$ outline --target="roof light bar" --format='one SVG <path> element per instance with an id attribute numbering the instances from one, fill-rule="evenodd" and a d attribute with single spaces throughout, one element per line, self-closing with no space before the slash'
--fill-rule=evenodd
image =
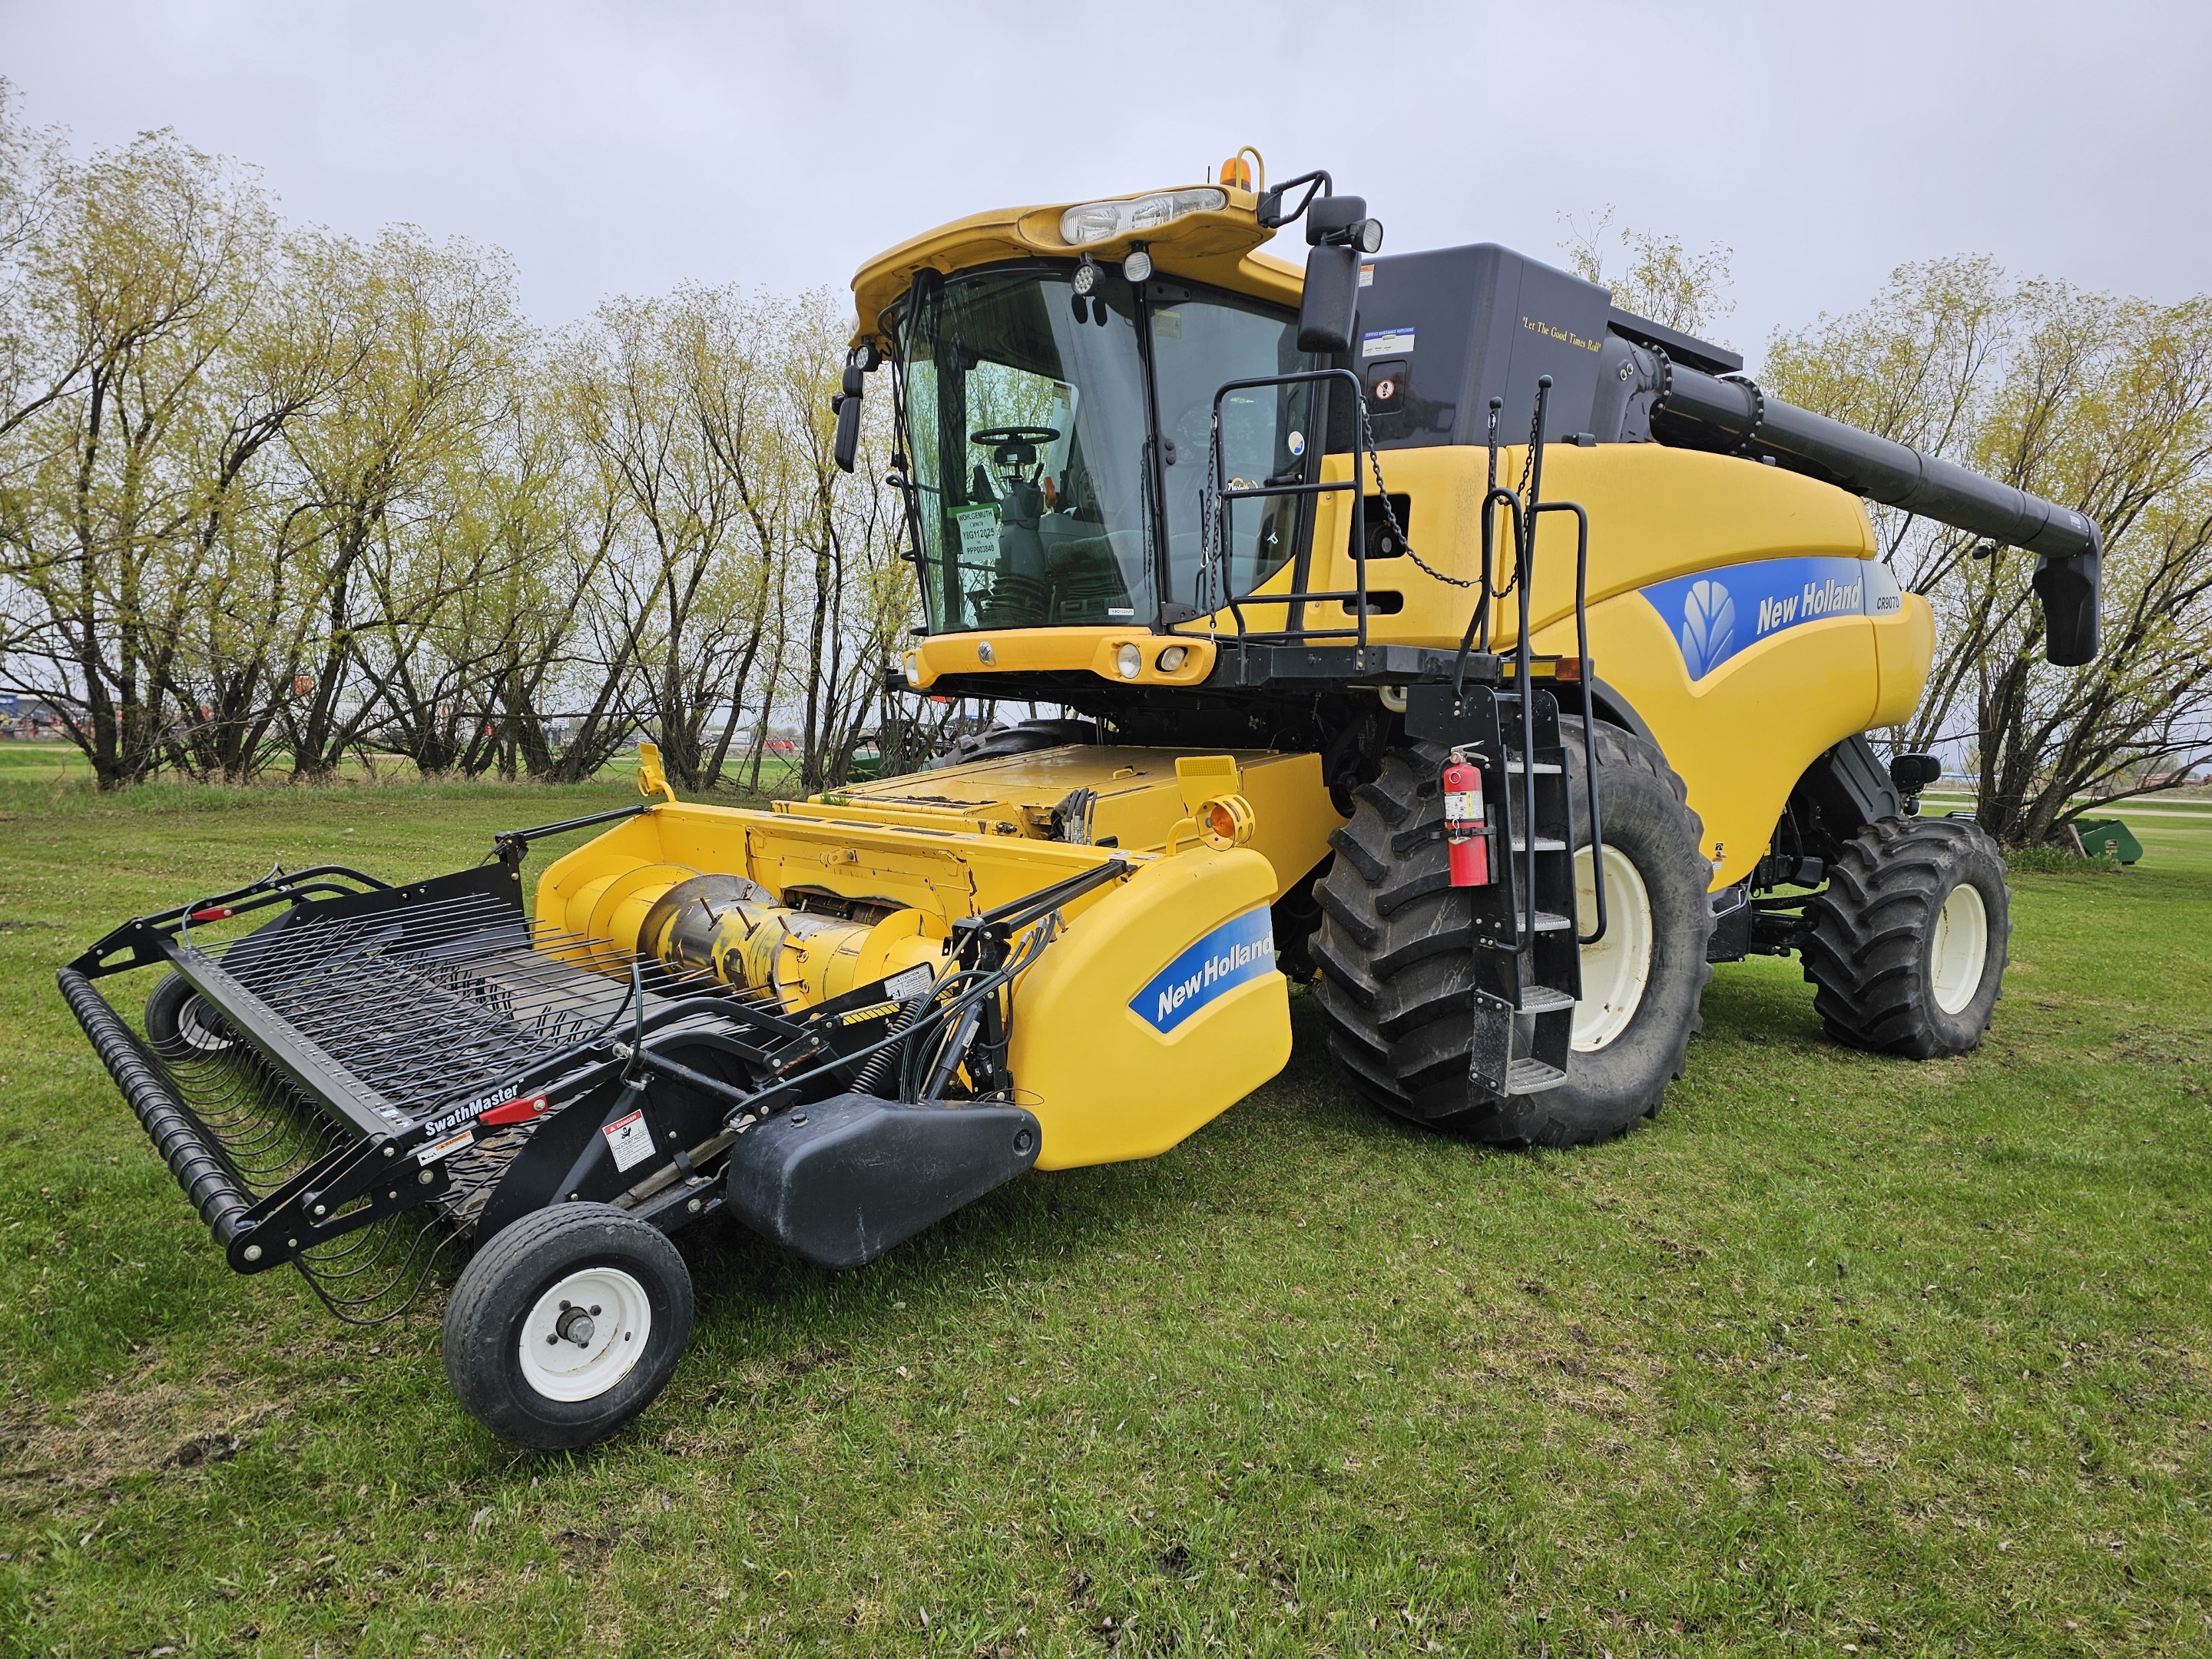
<path id="1" fill-rule="evenodd" d="M 1152 193 L 1134 198 L 1093 202 L 1070 208 L 1060 216 L 1060 230 L 1062 240 L 1073 246 L 1108 240 L 1123 234 L 1154 230 L 1190 213 L 1223 210 L 1227 206 L 1227 193 L 1219 188 L 1204 187 Z"/>

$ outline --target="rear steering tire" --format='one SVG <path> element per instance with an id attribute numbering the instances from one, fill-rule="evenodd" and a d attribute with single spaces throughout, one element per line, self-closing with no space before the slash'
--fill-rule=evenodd
<path id="1" fill-rule="evenodd" d="M 1968 818 L 1884 819 L 1850 841 L 1830 868 L 1828 885 L 1806 902 L 1802 956 L 1804 976 L 1816 987 L 1814 1006 L 1831 1036 L 1849 1046 L 1925 1060 L 1974 1049 L 1986 1031 L 2001 991 L 2011 927 L 2002 856 L 1989 836 Z"/>
<path id="2" fill-rule="evenodd" d="M 574 1450 L 611 1435 L 642 1411 L 664 1388 L 688 1343 L 695 1305 L 688 1268 L 673 1243 L 655 1227 L 611 1205 L 574 1202 L 532 1213 L 501 1231 L 478 1251 L 459 1278 L 445 1316 L 443 1349 L 449 1382 L 466 1409 L 496 1436 L 533 1450 Z"/>
<path id="3" fill-rule="evenodd" d="M 1610 1139 L 1658 1110 L 1668 1083 L 1681 1074 L 1709 970 L 1705 954 L 1713 925 L 1700 822 L 1661 753 L 1646 741 L 1601 722 L 1593 730 L 1606 848 L 1607 936 L 1583 951 L 1584 1000 L 1578 1006 L 1566 1083 L 1551 1090 L 1494 1103 L 1468 1079 L 1472 939 L 1467 896 L 1449 888 L 1442 836 L 1441 747 L 1413 743 L 1387 756 L 1378 777 L 1356 792 L 1352 820 L 1332 837 L 1338 855 L 1319 887 L 1324 916 L 1313 946 L 1322 975 L 1315 996 L 1331 1025 L 1330 1051 L 1358 1091 L 1389 1111 L 1499 1145 L 1569 1146 Z M 1561 720 L 1573 808 L 1582 929 L 1595 922 L 1595 885 L 1580 720 Z"/>

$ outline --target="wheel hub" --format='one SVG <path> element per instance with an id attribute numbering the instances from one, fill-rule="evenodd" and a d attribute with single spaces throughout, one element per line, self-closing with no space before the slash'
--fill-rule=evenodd
<path id="1" fill-rule="evenodd" d="M 1591 1053 L 1607 1047 L 1627 1029 L 1640 1006 L 1651 972 L 1654 933 L 1650 893 L 1632 860 L 1616 845 L 1604 847 L 1606 930 L 1602 938 L 1580 951 L 1582 995 L 1575 1008 L 1571 1042 L 1573 1052 Z M 1595 877 L 1590 851 L 1585 847 L 1575 854 L 1577 928 L 1586 933 L 1597 921 Z"/>
<path id="2" fill-rule="evenodd" d="M 1986 906 L 1978 888 L 1963 880 L 1947 894 L 1936 916 L 1929 942 L 1929 972 L 1934 1000 L 1944 1013 L 1957 1014 L 1966 1008 L 1978 991 L 1987 956 L 1989 933 Z"/>
<path id="3" fill-rule="evenodd" d="M 530 1386 L 550 1399 L 572 1402 L 596 1398 L 613 1389 L 633 1369 L 643 1353 L 652 1329 L 652 1306 L 643 1286 L 632 1274 L 612 1267 L 591 1267 L 569 1274 L 542 1292 L 524 1321 L 519 1345 L 521 1370 Z"/>

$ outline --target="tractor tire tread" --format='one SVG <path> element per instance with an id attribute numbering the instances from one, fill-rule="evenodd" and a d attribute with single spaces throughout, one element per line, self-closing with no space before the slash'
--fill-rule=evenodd
<path id="1" fill-rule="evenodd" d="M 1923 1060 L 1966 1052 L 1979 1044 L 1999 1000 L 2010 931 L 2009 894 L 1996 843 L 1969 818 L 1923 819 L 1884 818 L 1850 841 L 1830 866 L 1828 884 L 1807 902 L 1800 951 L 1803 977 L 1815 988 L 1814 1007 L 1832 1038 L 1848 1047 Z M 1948 892 L 1969 878 L 1981 890 L 1989 932 L 1983 976 L 1975 997 L 1955 1017 L 1944 1014 L 1933 1002 L 1929 958 L 1930 930 Z"/>

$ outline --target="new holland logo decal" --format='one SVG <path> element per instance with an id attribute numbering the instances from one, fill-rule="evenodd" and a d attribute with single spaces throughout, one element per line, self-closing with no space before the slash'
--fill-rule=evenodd
<path id="1" fill-rule="evenodd" d="M 1837 557 L 1801 557 L 1733 566 L 1656 584 L 1640 590 L 1673 634 L 1691 680 L 1701 680 L 1736 654 L 1760 641 L 1802 624 L 1843 617 L 1884 617 L 1902 610 L 1902 592 L 1887 568 L 1877 562 Z"/>
<path id="2" fill-rule="evenodd" d="M 1229 991 L 1276 970 L 1270 911 L 1259 908 L 1221 925 L 1188 947 L 1151 980 L 1128 1004 L 1132 1012 L 1165 1034 Z"/>

